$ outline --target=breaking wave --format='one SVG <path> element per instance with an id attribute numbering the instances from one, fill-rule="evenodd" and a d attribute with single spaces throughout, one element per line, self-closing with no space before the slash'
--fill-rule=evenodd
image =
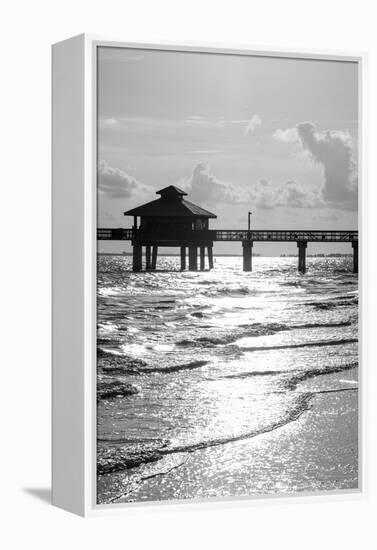
<path id="1" fill-rule="evenodd" d="M 259 346 L 242 347 L 241 350 L 251 352 L 256 351 L 267 351 L 271 350 L 292 349 L 301 348 L 314 347 L 333 346 L 354 343 L 358 342 L 358 338 L 351 338 L 347 339 L 342 339 L 334 340 L 334 339 L 322 341 L 308 342 L 304 343 L 288 344 L 272 346 Z"/>
<path id="2" fill-rule="evenodd" d="M 172 373 L 187 370 L 193 370 L 204 366 L 208 364 L 209 360 L 195 360 L 171 365 L 159 366 L 150 365 L 146 361 L 128 356 L 107 353 L 107 354 L 100 356 L 98 363 L 99 371 L 105 375 L 114 375 L 123 376 L 130 375 L 132 376 L 152 373 Z"/>
<path id="3" fill-rule="evenodd" d="M 143 448 L 132 450 L 126 446 L 103 448 L 99 447 L 97 454 L 97 473 L 104 474 L 133 468 L 144 464 L 158 461 L 167 455 L 179 453 L 190 453 L 204 449 L 231 443 L 255 437 L 264 433 L 270 432 L 298 419 L 303 413 L 309 409 L 311 400 L 314 394 L 311 391 L 300 395 L 297 399 L 295 405 L 278 419 L 267 424 L 262 428 L 227 437 L 217 438 L 202 441 L 190 444 L 171 446 L 165 444 L 160 448 L 154 448 L 148 445 Z"/>
<path id="4" fill-rule="evenodd" d="M 303 303 L 307 306 L 310 306 L 316 309 L 321 310 L 330 310 L 335 309 L 341 307 L 346 307 L 356 305 L 358 304 L 358 297 L 341 297 L 340 299 L 338 298 L 330 300 L 322 301 L 313 301 Z"/>
<path id="5" fill-rule="evenodd" d="M 245 295 L 253 293 L 253 292 L 248 286 L 244 285 L 233 285 L 225 285 L 217 286 L 214 288 L 202 290 L 201 294 L 205 296 L 213 297 L 214 296 L 220 296 Z"/>
<path id="6" fill-rule="evenodd" d="M 186 363 L 174 365 L 171 365 L 163 367 L 152 367 L 148 368 L 145 372 L 156 373 L 168 373 L 177 372 L 183 370 L 190 370 L 198 368 L 207 365 L 210 361 L 202 360 L 196 360 L 198 361 L 193 361 Z"/>
<path id="7" fill-rule="evenodd" d="M 354 369 L 358 367 L 358 362 L 356 361 L 340 365 L 328 366 L 321 368 L 314 368 L 303 371 L 272 370 L 243 372 L 244 373 L 237 373 L 224 376 L 221 378 L 230 379 L 238 379 L 262 376 L 284 376 L 282 383 L 289 389 L 295 389 L 299 383 L 314 377 L 332 374 Z"/>
<path id="8" fill-rule="evenodd" d="M 136 394 L 139 391 L 132 385 L 119 380 L 113 380 L 109 381 L 97 381 L 97 400 L 104 399 L 112 399 L 118 397 L 123 397 Z"/>
<path id="9" fill-rule="evenodd" d="M 339 322 L 334 322 L 324 323 L 318 322 L 293 325 L 289 325 L 278 323 L 259 323 L 240 325 L 236 328 L 230 330 L 213 328 L 207 334 L 203 335 L 202 330 L 200 336 L 184 339 L 175 343 L 179 346 L 186 347 L 197 345 L 203 347 L 233 343 L 241 338 L 246 337 L 268 336 L 283 331 L 287 331 L 300 329 L 323 328 L 328 328 L 345 327 L 351 325 L 351 321 L 343 321 Z"/>
<path id="10" fill-rule="evenodd" d="M 140 374 L 143 368 L 147 367 L 147 363 L 145 361 L 125 355 L 119 355 L 112 353 L 105 352 L 100 348 L 97 350 L 98 366 L 101 372 L 108 375 L 131 375 Z"/>
<path id="11" fill-rule="evenodd" d="M 358 361 L 353 362 L 341 365 L 329 366 L 322 368 L 313 368 L 303 372 L 299 372 L 286 381 L 286 385 L 288 389 L 295 389 L 299 383 L 314 377 L 326 375 L 333 374 L 353 369 L 358 367 Z"/>

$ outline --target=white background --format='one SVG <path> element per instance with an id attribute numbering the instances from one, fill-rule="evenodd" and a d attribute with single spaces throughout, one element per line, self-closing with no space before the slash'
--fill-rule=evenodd
<path id="1" fill-rule="evenodd" d="M 306 0 L 213 1 L 207 0 L 51 0 L 11 1 L 1 7 L 1 104 L 1 233 L 2 239 L 0 281 L 1 363 L 1 420 L 0 449 L 2 482 L 0 496 L 3 548 L 119 548 L 244 548 L 367 549 L 376 547 L 376 470 L 377 466 L 376 439 L 376 354 L 373 349 L 376 295 L 373 283 L 376 275 L 373 237 L 376 237 L 376 175 L 377 20 L 372 1 Z M 50 101 L 50 44 L 83 32 L 129 41 L 149 42 L 192 41 L 247 45 L 261 49 L 268 48 L 342 50 L 351 54 L 361 50 L 369 54 L 368 105 L 368 206 L 368 244 L 370 257 L 368 261 L 368 327 L 364 334 L 369 334 L 368 381 L 368 497 L 356 499 L 344 498 L 335 502 L 324 499 L 273 501 L 269 500 L 232 505 L 225 503 L 212 507 L 199 505 L 180 507 L 143 507 L 114 516 L 84 520 L 52 507 L 47 503 L 50 474 Z"/>

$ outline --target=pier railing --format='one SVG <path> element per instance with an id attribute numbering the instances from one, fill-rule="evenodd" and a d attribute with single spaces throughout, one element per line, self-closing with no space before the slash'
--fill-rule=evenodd
<path id="1" fill-rule="evenodd" d="M 358 232 L 354 231 L 316 230 L 311 231 L 305 230 L 254 230 L 250 231 L 242 230 L 214 230 L 215 236 L 213 241 L 243 241 L 245 240 L 271 242 L 269 241 L 282 241 L 287 242 L 292 241 L 296 242 L 300 241 L 315 242 L 351 242 L 358 239 Z"/>
<path id="2" fill-rule="evenodd" d="M 133 229 L 126 228 L 128 229 L 121 228 L 97 228 L 97 240 L 132 240 Z"/>

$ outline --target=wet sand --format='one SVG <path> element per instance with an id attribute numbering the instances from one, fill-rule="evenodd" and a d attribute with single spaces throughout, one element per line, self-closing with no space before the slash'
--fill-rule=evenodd
<path id="1" fill-rule="evenodd" d="M 111 474 L 112 484 L 108 483 L 107 475 L 101 476 L 98 487 L 101 491 L 101 478 L 104 487 L 106 502 L 129 502 L 178 499 L 215 497 L 219 498 L 287 494 L 340 490 L 354 490 L 358 488 L 358 432 L 357 425 L 358 391 L 353 386 L 342 391 L 315 394 L 311 399 L 308 410 L 304 411 L 298 419 L 272 431 L 245 440 L 187 453 L 179 453 L 167 456 L 157 462 L 139 467 L 136 472 L 132 470 Z M 111 492 L 105 491 L 111 485 Z"/>

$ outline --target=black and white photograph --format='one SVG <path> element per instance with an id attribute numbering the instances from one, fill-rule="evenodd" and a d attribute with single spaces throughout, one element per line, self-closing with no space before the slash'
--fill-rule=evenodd
<path id="1" fill-rule="evenodd" d="M 96 431 L 97 504 L 251 498 L 256 497 L 348 492 L 360 490 L 359 446 L 358 243 L 359 63 L 355 60 L 256 54 L 101 46 L 97 47 L 97 324 Z"/>

